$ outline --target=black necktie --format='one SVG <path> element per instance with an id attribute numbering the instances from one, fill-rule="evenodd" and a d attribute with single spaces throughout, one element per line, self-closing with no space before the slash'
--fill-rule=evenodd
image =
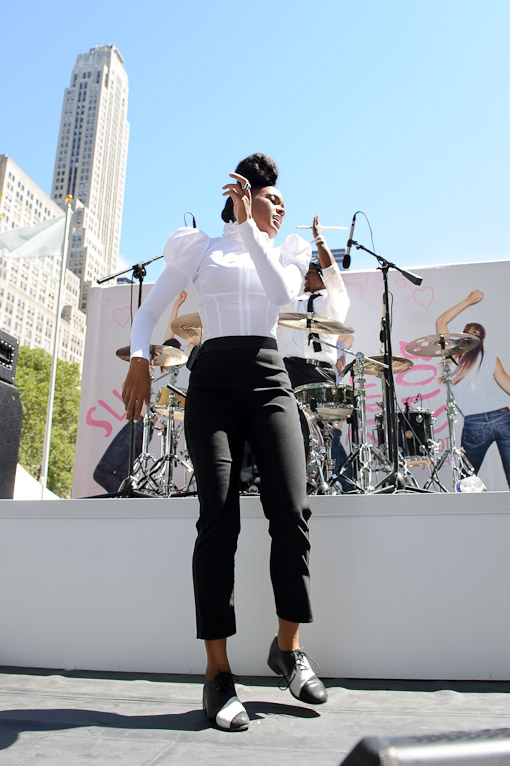
<path id="1" fill-rule="evenodd" d="M 312 341 L 314 352 L 319 353 L 322 349 L 321 343 L 319 341 L 319 335 L 316 333 L 312 333 L 310 332 L 308 336 L 308 345 Z M 313 293 L 308 297 L 307 312 L 313 312 L 313 303 L 316 298 L 320 297 L 320 293 Z"/>

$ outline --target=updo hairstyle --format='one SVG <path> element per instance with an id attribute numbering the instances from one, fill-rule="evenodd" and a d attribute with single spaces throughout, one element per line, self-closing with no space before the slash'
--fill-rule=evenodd
<path id="1" fill-rule="evenodd" d="M 238 163 L 235 172 L 245 177 L 251 185 L 252 189 L 252 193 L 266 186 L 275 186 L 278 176 L 278 169 L 273 159 L 267 155 L 261 153 L 257 153 L 249 156 Z M 234 208 L 232 198 L 228 197 L 221 215 L 223 221 L 227 223 L 235 221 Z"/>

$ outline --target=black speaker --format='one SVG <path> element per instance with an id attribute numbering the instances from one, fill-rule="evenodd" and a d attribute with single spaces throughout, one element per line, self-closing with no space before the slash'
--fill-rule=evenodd
<path id="1" fill-rule="evenodd" d="M 12 384 L 0 380 L 0 426 L 1 430 L 0 449 L 0 499 L 12 499 L 14 490 L 14 483 L 19 450 L 22 420 L 22 407 L 18 391 Z"/>
<path id="2" fill-rule="evenodd" d="M 14 383 L 16 369 L 18 357 L 19 346 L 19 342 L 15 337 L 10 335 L 3 330 L 0 330 L 0 381 L 4 381 L 8 383 Z"/>
<path id="3" fill-rule="evenodd" d="M 453 766 L 463 764 L 467 766 L 510 766 L 510 729 L 492 729 L 473 732 L 456 732 L 434 735 L 424 735 L 408 737 L 382 738 L 371 737 L 362 739 L 342 762 L 340 766 L 427 766 Z"/>

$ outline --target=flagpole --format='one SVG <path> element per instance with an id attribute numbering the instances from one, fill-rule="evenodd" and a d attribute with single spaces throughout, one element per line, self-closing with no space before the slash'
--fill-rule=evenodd
<path id="1" fill-rule="evenodd" d="M 47 485 L 47 481 L 53 410 L 57 365 L 58 341 L 64 289 L 65 278 L 69 245 L 69 235 L 72 218 L 72 195 L 67 195 L 65 202 L 67 207 L 64 236 L 62 246 L 60 275 L 57 299 L 57 309 L 53 337 L 53 345 L 51 370 L 44 441 L 42 461 L 40 476 L 39 480 L 41 485 L 41 499 L 43 499 L 45 490 Z"/>

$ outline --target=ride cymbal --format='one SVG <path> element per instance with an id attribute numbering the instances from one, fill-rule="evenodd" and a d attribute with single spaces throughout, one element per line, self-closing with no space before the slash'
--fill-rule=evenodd
<path id="1" fill-rule="evenodd" d="M 449 356 L 458 355 L 475 348 L 482 342 L 478 336 L 468 333 L 445 333 L 425 336 L 414 340 L 408 343 L 405 348 L 408 353 L 413 355 L 426 357 L 441 356 Z"/>
<path id="2" fill-rule="evenodd" d="M 202 335 L 202 325 L 200 315 L 197 313 L 192 313 L 179 316 L 171 322 L 171 328 L 175 334 L 186 340 L 194 342 L 200 342 Z"/>
<path id="3" fill-rule="evenodd" d="M 393 356 L 392 359 L 392 370 L 394 374 L 398 374 L 404 372 L 413 367 L 413 362 L 410 360 L 403 357 Z M 364 362 L 364 370 L 366 374 L 377 376 L 383 374 L 384 368 L 368 360 Z M 384 363 L 384 355 L 369 355 L 376 362 Z"/>
<path id="4" fill-rule="evenodd" d="M 188 355 L 180 349 L 173 346 L 161 345 L 150 345 L 150 365 L 166 367 L 180 365 L 187 361 Z M 130 361 L 130 347 L 128 346 L 117 349 L 116 354 L 119 358 L 125 361 Z"/>

